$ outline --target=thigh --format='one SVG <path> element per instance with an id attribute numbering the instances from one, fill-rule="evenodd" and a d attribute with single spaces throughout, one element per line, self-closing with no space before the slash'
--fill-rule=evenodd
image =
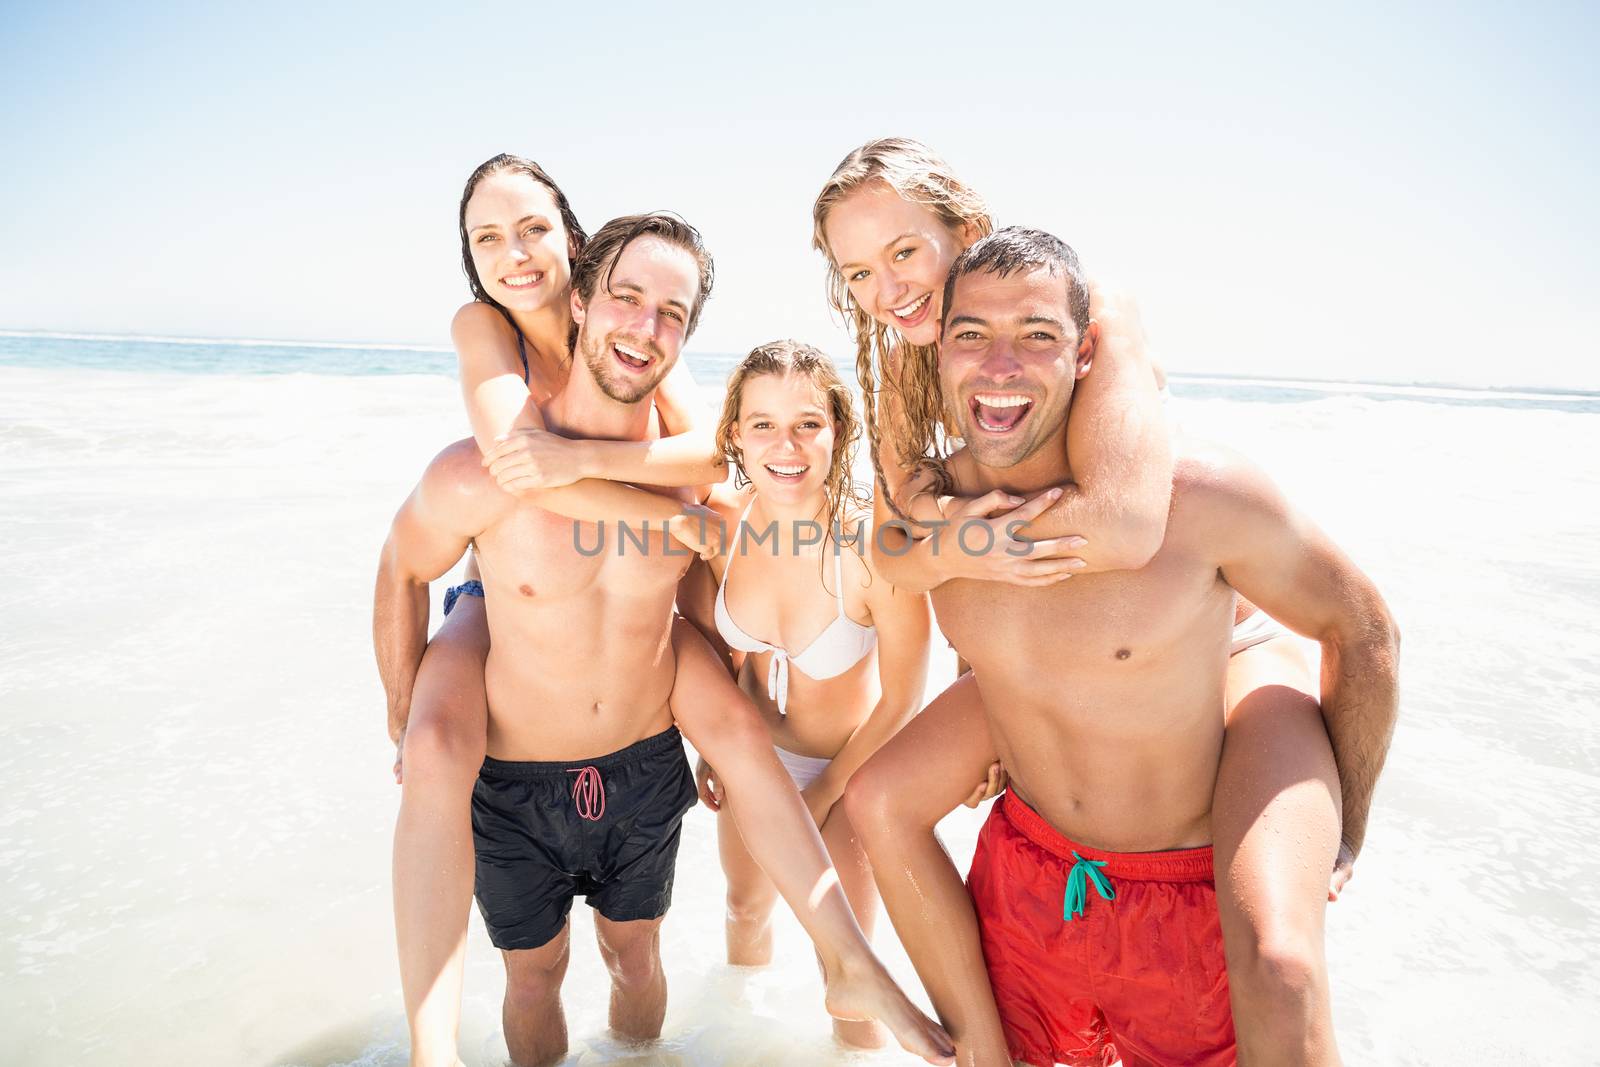
<path id="1" fill-rule="evenodd" d="M 607 806 L 603 817 L 609 826 L 603 843 L 585 865 L 594 888 L 587 891 L 588 904 L 612 922 L 658 919 L 670 908 L 684 815 L 695 806 L 698 796 L 679 731 L 671 729 L 641 744 L 659 747 L 606 771 Z"/>
<path id="2" fill-rule="evenodd" d="M 1280 636 L 1231 657 L 1228 680 L 1228 718 L 1213 805 L 1212 820 L 1219 905 L 1226 933 L 1247 924 L 1259 934 L 1282 923 L 1306 932 L 1320 932 L 1330 875 L 1338 852 L 1340 799 L 1337 772 L 1308 664 L 1294 639 Z"/>
<path id="3" fill-rule="evenodd" d="M 619 970 L 634 971 L 645 962 L 659 962 L 659 934 L 662 918 L 621 921 L 611 920 L 600 913 L 594 916 L 597 945 L 608 970 L 615 976 Z"/>
<path id="4" fill-rule="evenodd" d="M 974 675 L 963 675 L 891 738 L 853 775 L 846 794 L 851 798 L 847 812 L 856 825 L 876 831 L 882 817 L 892 815 L 902 824 L 931 827 L 971 795 L 974 784 L 983 780 L 997 757 Z"/>
<path id="5" fill-rule="evenodd" d="M 517 990 L 538 990 L 549 992 L 549 986 L 559 986 L 567 967 L 570 945 L 570 924 L 564 923 L 555 935 L 542 945 L 530 948 L 501 950 L 506 969 L 508 987 Z"/>
<path id="6" fill-rule="evenodd" d="M 462 596 L 428 645 L 414 683 L 411 709 L 404 744 L 406 770 L 426 772 L 444 764 L 456 770 L 465 768 L 475 775 L 486 751 L 487 711 L 484 669 L 490 641 L 482 597 Z"/>
<path id="7" fill-rule="evenodd" d="M 543 947 L 565 927 L 574 897 L 586 887 L 573 872 L 581 869 L 571 846 L 580 833 L 563 783 L 544 776 L 533 778 L 501 777 L 486 767 L 472 791 L 471 814 L 475 864 L 474 895 L 492 943 L 501 950 L 525 950 Z"/>

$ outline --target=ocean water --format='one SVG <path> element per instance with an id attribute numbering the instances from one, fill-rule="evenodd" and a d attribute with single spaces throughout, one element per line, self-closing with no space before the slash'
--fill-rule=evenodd
<path id="1" fill-rule="evenodd" d="M 466 432 L 447 353 L 425 350 L 0 336 L 0 996 L 0 1064 L 399 1065 L 407 1053 L 389 904 L 389 850 L 397 792 L 369 637 L 371 582 L 388 519 L 434 451 Z M 1600 1063 L 1600 663 L 1600 395 L 1178 378 L 1176 412 L 1188 429 L 1252 454 L 1380 583 L 1405 632 L 1403 713 L 1354 882 L 1328 915 L 1336 1024 L 1347 1062 L 1365 1064 Z M 605 976 L 592 948 L 587 908 L 574 908 L 576 942 L 565 992 L 576 1064 L 903 1064 L 899 1053 L 846 1054 L 832 1047 L 810 951 L 792 917 L 779 922 L 777 964 L 753 975 L 721 965 L 721 879 L 710 813 L 690 814 L 663 949 L 672 994 L 662 1043 L 630 1050 L 604 1037 Z M 503 1063 L 501 964 L 473 916 L 461 1048 L 470 1065 Z M 942 827 L 950 852 L 965 865 L 982 815 L 960 811 Z M 885 922 L 876 946 L 905 983 L 916 981 Z M 691 356 L 701 382 L 718 384 L 732 357 Z M 933 689 L 951 673 L 939 659 Z"/>

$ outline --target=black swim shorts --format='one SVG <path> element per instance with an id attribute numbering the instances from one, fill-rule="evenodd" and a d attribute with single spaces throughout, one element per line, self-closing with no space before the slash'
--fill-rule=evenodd
<path id="1" fill-rule="evenodd" d="M 575 896 L 581 895 L 606 918 L 617 922 L 660 918 L 669 908 L 683 815 L 696 803 L 697 792 L 678 729 L 670 729 L 606 756 L 574 763 L 485 760 L 471 800 L 476 857 L 475 897 L 494 946 L 501 949 L 531 949 L 547 944 L 563 927 Z"/>

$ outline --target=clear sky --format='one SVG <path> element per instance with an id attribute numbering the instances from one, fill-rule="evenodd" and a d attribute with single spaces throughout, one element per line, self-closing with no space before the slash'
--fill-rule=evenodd
<path id="1" fill-rule="evenodd" d="M 502 5 L 341 4 L 9 5 L 1 38 L 0 328 L 284 339 L 445 343 L 450 315 L 466 295 L 454 230 L 460 187 L 473 166 L 499 150 L 534 156 L 559 180 L 590 230 L 614 214 L 663 207 L 699 225 L 718 261 L 718 284 L 693 348 L 733 352 L 787 334 L 845 355 L 850 346 L 824 305 L 821 262 L 809 247 L 809 205 L 835 163 L 862 140 L 896 133 L 926 140 L 988 197 L 1000 221 L 1049 228 L 1079 248 L 1090 268 L 1137 291 L 1160 358 L 1177 372 L 1600 388 L 1600 7 L 1589 5 L 1226 5 L 997 4 L 929 5 L 806 4 L 771 13 L 757 4 L 572 5 L 526 2 Z"/>

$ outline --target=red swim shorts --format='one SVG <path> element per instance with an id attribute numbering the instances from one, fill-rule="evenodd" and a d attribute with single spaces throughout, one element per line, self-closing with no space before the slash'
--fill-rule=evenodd
<path id="1" fill-rule="evenodd" d="M 1077 845 L 1062 836 L 1012 792 L 997 800 L 978 838 L 968 883 L 977 910 L 984 957 L 1012 1056 L 1029 1064 L 1103 1067 L 1121 1060 L 1125 1067 L 1234 1064 L 1236 1052 L 1210 847 L 1150 853 L 1118 854 Z"/>

